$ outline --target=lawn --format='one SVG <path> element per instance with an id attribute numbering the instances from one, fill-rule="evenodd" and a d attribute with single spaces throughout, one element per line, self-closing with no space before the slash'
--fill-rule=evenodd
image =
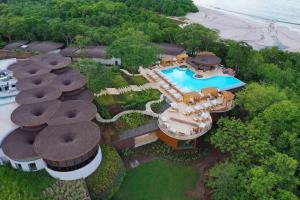
<path id="1" fill-rule="evenodd" d="M 42 193 L 50 184 L 54 182 L 54 179 L 49 176 L 45 171 L 37 172 L 24 172 L 17 170 L 13 169 L 8 166 L 2 166 L 0 169 L 0 200 L 46 200 Z"/>
<path id="2" fill-rule="evenodd" d="M 170 162 L 164 161 L 153 161 L 148 163 L 147 163 L 140 166 L 127 172 L 127 175 L 119 191 L 115 196 L 115 200 L 128 200 L 126 199 L 135 200 L 189 200 L 191 199 L 185 196 L 185 192 L 194 188 L 199 177 L 197 171 L 193 168 L 188 166 L 178 165 Z"/>

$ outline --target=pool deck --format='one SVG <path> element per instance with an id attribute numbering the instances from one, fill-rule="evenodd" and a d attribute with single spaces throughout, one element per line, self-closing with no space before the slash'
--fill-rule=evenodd
<path id="1" fill-rule="evenodd" d="M 152 69 L 147 69 L 141 68 L 140 73 L 163 94 L 171 101 L 173 105 L 159 116 L 158 124 L 161 131 L 170 137 L 180 140 L 191 140 L 199 137 L 203 135 L 211 129 L 212 125 L 212 119 L 210 113 L 215 113 L 226 112 L 230 110 L 234 107 L 234 100 L 226 101 L 221 93 L 215 98 L 207 98 L 201 101 L 195 102 L 192 104 L 185 103 L 183 100 L 183 96 L 187 93 L 183 91 L 175 85 L 171 83 L 163 77 L 159 71 L 165 69 L 173 68 L 180 65 L 164 67 L 157 66 Z M 214 76 L 231 76 L 223 73 L 221 68 L 216 68 L 215 70 L 203 72 L 198 72 L 206 78 Z M 200 92 L 199 94 L 204 95 Z"/>

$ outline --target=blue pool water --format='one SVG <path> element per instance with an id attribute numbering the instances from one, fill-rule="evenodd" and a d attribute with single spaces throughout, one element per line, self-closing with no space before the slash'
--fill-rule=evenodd
<path id="1" fill-rule="evenodd" d="M 216 76 L 208 78 L 194 78 L 194 74 L 196 73 L 189 69 L 183 69 L 179 67 L 173 67 L 175 68 L 164 69 L 166 70 L 161 70 L 161 71 L 168 79 L 172 81 L 178 86 L 185 90 L 190 91 L 199 91 L 204 88 L 211 87 L 215 87 L 221 90 L 227 90 L 232 89 L 243 86 L 246 84 L 233 76 Z"/>

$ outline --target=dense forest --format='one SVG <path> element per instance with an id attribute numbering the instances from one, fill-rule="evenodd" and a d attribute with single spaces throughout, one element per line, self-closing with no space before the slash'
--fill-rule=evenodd
<path id="1" fill-rule="evenodd" d="M 133 6 L 148 9 L 165 15 L 172 16 L 183 16 L 189 12 L 197 12 L 198 8 L 194 5 L 192 0 L 115 0 L 118 1 L 123 2 L 130 6 Z"/>
<path id="2" fill-rule="evenodd" d="M 274 199 L 287 200 L 298 199 L 300 195 L 300 173 L 299 169 L 300 153 L 300 97 L 300 53 L 284 52 L 275 47 L 261 50 L 255 50 L 246 43 L 224 40 L 220 39 L 217 33 L 200 25 L 192 24 L 181 28 L 169 19 L 158 15 L 152 11 L 160 12 L 170 15 L 183 13 L 182 11 L 173 13 L 161 6 L 151 6 L 151 11 L 147 10 L 149 5 L 156 4 L 150 0 L 137 1 L 125 0 L 112 1 L 108 0 L 58 0 L 48 1 L 34 0 L 12 1 L 0 4 L 0 34 L 5 42 L 19 39 L 34 40 L 52 40 L 72 44 L 77 43 L 110 45 L 108 53 L 112 55 L 124 55 L 129 69 L 140 64 L 147 65 L 153 61 L 155 52 L 160 52 L 144 48 L 151 46 L 151 42 L 175 42 L 185 45 L 190 55 L 202 50 L 212 51 L 222 58 L 225 65 L 236 70 L 239 78 L 248 84 L 245 89 L 237 94 L 237 106 L 228 116 L 221 119 L 213 131 L 205 136 L 207 140 L 217 148 L 229 155 L 227 162 L 216 166 L 208 172 L 210 177 L 208 185 L 213 191 L 213 196 L 215 200 L 250 199 L 257 199 L 270 200 Z M 150 54 L 152 59 L 132 59 L 144 55 Z M 169 1 L 157 1 L 158 5 Z M 170 8 L 174 2 L 185 2 L 183 1 L 171 1 Z M 133 51 L 136 47 L 140 50 Z M 186 9 L 180 6 L 185 11 Z"/>

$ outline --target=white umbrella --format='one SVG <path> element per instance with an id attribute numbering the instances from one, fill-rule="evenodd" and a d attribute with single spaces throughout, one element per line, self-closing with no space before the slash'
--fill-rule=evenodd
<path id="1" fill-rule="evenodd" d="M 201 122 L 201 124 L 200 122 L 198 126 L 202 128 L 206 127 L 206 124 Z"/>
<path id="2" fill-rule="evenodd" d="M 177 109 L 178 108 L 178 104 L 174 102 L 173 102 L 170 104 L 172 108 Z"/>

